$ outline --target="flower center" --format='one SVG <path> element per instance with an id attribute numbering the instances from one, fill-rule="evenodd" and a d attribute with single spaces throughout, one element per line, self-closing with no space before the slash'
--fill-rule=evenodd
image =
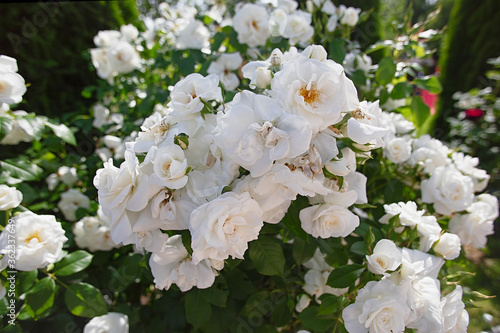
<path id="1" fill-rule="evenodd" d="M 7 90 L 7 85 L 8 87 L 7 83 L 3 82 L 0 82 L 0 94 Z"/>
<path id="2" fill-rule="evenodd" d="M 252 27 L 257 30 L 259 29 L 258 26 L 257 22 L 254 20 L 251 22 Z"/>
<path id="3" fill-rule="evenodd" d="M 381 267 L 385 269 L 386 268 L 386 264 L 385 261 L 380 258 L 377 258 L 376 261 L 379 265 Z"/>
<path id="4" fill-rule="evenodd" d="M 230 235 L 234 233 L 235 229 L 235 227 L 231 220 L 232 219 L 226 219 L 222 228 L 222 229 L 225 234 Z"/>
<path id="5" fill-rule="evenodd" d="M 318 101 L 319 99 L 320 94 L 319 93 L 315 87 L 308 84 L 308 85 L 301 88 L 300 90 L 300 94 L 304 99 L 305 103 L 312 104 Z"/>
<path id="6" fill-rule="evenodd" d="M 36 231 L 32 233 L 28 235 L 28 236 L 25 240 L 25 242 L 29 244 L 34 244 L 42 242 L 40 236 L 39 231 Z"/>

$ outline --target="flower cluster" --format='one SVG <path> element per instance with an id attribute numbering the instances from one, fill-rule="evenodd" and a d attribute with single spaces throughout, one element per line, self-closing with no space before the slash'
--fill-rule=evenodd
<path id="1" fill-rule="evenodd" d="M 384 137 L 383 151 L 388 160 L 414 175 L 413 180 L 406 179 L 411 182 L 420 182 L 423 203 L 431 204 L 436 213 L 449 217 L 449 231 L 459 236 L 462 245 L 471 245 L 476 248 L 485 248 L 487 236 L 493 234 L 493 222 L 498 216 L 498 199 L 492 195 L 486 193 L 478 194 L 486 189 L 490 176 L 484 170 L 477 168 L 480 160 L 460 152 L 454 152 L 440 141 L 427 135 L 416 138 L 411 124 L 398 114 L 386 114 L 384 125 L 390 133 Z M 439 236 L 441 230 L 434 217 L 433 228 L 426 222 L 427 227 L 420 226 L 418 231 L 426 229 L 427 239 L 428 246 L 420 247 L 426 251 Z M 416 212 L 416 205 L 412 203 L 414 212 Z M 395 208 L 386 209 L 387 213 Z M 429 238 L 431 228 L 433 236 Z"/>
<path id="2" fill-rule="evenodd" d="M 326 58 L 326 52 L 321 46 L 310 46 L 300 53 L 294 48 L 282 55 L 275 51 L 267 69 L 274 72 L 265 95 L 243 90 L 229 104 L 220 105 L 222 99 L 218 76 L 191 74 L 174 85 L 165 115 L 155 114 L 148 119 L 134 142 L 127 144 L 124 161 L 118 169 L 111 159 L 98 171 L 94 181 L 104 213 L 108 218 L 113 240 L 117 243 L 132 244 L 154 253 L 150 262 L 157 286 L 165 289 L 175 282 L 183 291 L 195 286 L 208 288 L 227 258 L 242 259 L 250 241 L 257 239 L 264 223 L 278 224 L 298 195 L 309 197 L 311 205 L 300 212 L 301 227 L 315 238 L 346 237 L 359 225 L 359 218 L 348 209 L 355 203 L 366 203 L 366 178 L 356 170 L 356 156 L 366 160 L 372 149 L 380 146 L 380 139 L 387 131 L 378 125 L 377 115 L 381 112 L 377 105 L 358 101 L 356 91 L 340 65 Z M 171 234 L 173 230 L 190 230 L 192 255 L 178 237 Z M 187 277 L 186 270 L 204 275 Z M 258 68 L 253 62 L 247 68 Z M 215 108 L 218 104 L 220 110 L 215 114 Z"/>
<path id="3" fill-rule="evenodd" d="M 116 75 L 129 73 L 141 66 L 141 59 L 137 50 L 132 43 L 138 38 L 139 31 L 131 24 L 122 26 L 120 31 L 108 30 L 100 31 L 94 38 L 94 42 L 97 48 L 91 49 L 90 52 L 93 64 L 97 71 L 99 77 L 107 80 L 109 84 L 113 84 Z"/>
<path id="4" fill-rule="evenodd" d="M 440 270 L 444 263 L 443 259 L 420 251 L 397 247 L 392 241 L 384 239 L 377 243 L 371 255 L 367 257 L 369 270 L 376 274 L 384 274 L 383 278 L 378 281 L 370 281 L 359 292 L 354 303 L 345 308 L 343 312 L 343 317 L 346 329 L 350 332 L 402 332 L 409 328 L 424 332 L 465 332 L 468 325 L 469 318 L 462 301 L 462 290 L 459 285 L 447 296 L 441 297 L 440 282 L 437 278 Z"/>

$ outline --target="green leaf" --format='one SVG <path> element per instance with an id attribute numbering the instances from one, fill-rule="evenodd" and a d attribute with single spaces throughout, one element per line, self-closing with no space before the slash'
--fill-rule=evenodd
<path id="1" fill-rule="evenodd" d="M 41 317 L 50 310 L 54 303 L 55 293 L 55 282 L 51 277 L 46 277 L 41 280 L 36 283 L 36 284 L 27 294 L 25 302 L 26 306 L 25 308 L 28 313 L 32 318 L 37 319 Z"/>
<path id="2" fill-rule="evenodd" d="M 401 199 L 403 196 L 403 190 L 404 186 L 399 180 L 395 179 L 391 179 L 387 181 L 387 184 L 384 191 L 384 201 L 388 204 L 401 201 Z"/>
<path id="3" fill-rule="evenodd" d="M 416 96 L 415 96 L 412 101 L 411 107 L 413 115 L 415 116 L 416 124 L 415 124 L 417 128 L 420 128 L 430 116 L 430 109 L 423 101 L 420 97 Z"/>
<path id="4" fill-rule="evenodd" d="M 297 196 L 297 199 L 292 202 L 287 212 L 281 221 L 297 235 L 306 241 L 309 239 L 308 234 L 303 230 L 301 226 L 301 222 L 299 216 L 299 212 L 304 208 L 309 207 L 309 202 L 307 198 L 302 196 Z"/>
<path id="5" fill-rule="evenodd" d="M 296 263 L 300 265 L 304 263 L 314 256 L 317 246 L 318 245 L 312 242 L 307 242 L 303 240 L 303 239 L 299 237 L 295 237 L 294 239 L 292 253 L 294 259 Z"/>
<path id="6" fill-rule="evenodd" d="M 331 59 L 338 63 L 342 64 L 344 59 L 346 55 L 345 41 L 341 39 L 337 38 L 335 38 L 330 42 L 328 53 Z"/>
<path id="7" fill-rule="evenodd" d="M 287 301 L 285 300 L 288 300 L 284 294 L 281 294 L 281 297 L 283 297 L 283 301 L 274 303 L 274 307 L 271 316 L 272 319 L 274 324 L 278 327 L 280 327 L 284 326 L 292 320 L 292 313 Z"/>
<path id="8" fill-rule="evenodd" d="M 396 64 L 394 63 L 394 59 L 391 57 L 385 57 L 380 61 L 378 70 L 375 74 L 376 81 L 381 85 L 385 85 L 391 82 L 396 72 Z"/>
<path id="9" fill-rule="evenodd" d="M 83 270 L 90 265 L 91 261 L 92 261 L 93 255 L 83 250 L 79 250 L 69 254 L 60 261 L 55 265 L 54 273 L 59 276 L 64 276 L 73 274 L 79 272 Z"/>
<path id="10" fill-rule="evenodd" d="M 338 309 L 339 304 L 338 297 L 333 295 L 324 294 L 322 295 L 321 304 L 319 310 L 318 315 L 326 315 L 331 314 L 337 311 Z"/>
<path id="11" fill-rule="evenodd" d="M 103 315 L 107 313 L 107 306 L 99 289 L 87 283 L 80 282 L 69 286 L 65 293 L 65 302 L 69 310 L 73 315 L 90 318 L 97 316 Z"/>
<path id="12" fill-rule="evenodd" d="M 417 78 L 411 83 L 420 88 L 428 91 L 433 94 L 440 94 L 442 91 L 442 86 L 438 78 L 434 76 L 425 76 L 427 77 Z"/>
<path id="13" fill-rule="evenodd" d="M 211 319 L 211 315 L 212 311 L 211 306 L 200 294 L 199 289 L 193 289 L 186 293 L 185 299 L 186 321 L 196 327 L 208 327 Z"/>
<path id="14" fill-rule="evenodd" d="M 330 274 L 327 281 L 327 285 L 328 285 L 334 288 L 344 288 L 349 287 L 354 284 L 361 274 L 365 271 L 365 267 L 363 265 L 355 264 L 349 265 L 341 266 L 333 270 Z"/>
<path id="15" fill-rule="evenodd" d="M 20 179 L 24 181 L 28 181 L 39 180 L 42 173 L 43 173 L 43 169 L 34 164 L 25 161 L 9 159 L 7 160 L 1 161 L 1 166 L 3 170 L 7 171 L 10 175 L 12 177 Z"/>
<path id="16" fill-rule="evenodd" d="M 16 284 L 16 296 L 18 297 L 25 293 L 29 291 L 32 286 L 34 285 L 38 274 L 38 270 L 32 270 L 34 271 L 19 272 L 17 273 Z"/>
<path id="17" fill-rule="evenodd" d="M 249 243 L 249 256 L 259 273 L 265 275 L 277 275 L 282 276 L 284 271 L 285 259 L 282 248 L 278 239 L 263 235 L 262 235 L 256 240 Z"/>
<path id="18" fill-rule="evenodd" d="M 299 319 L 306 328 L 315 332 L 324 332 L 330 328 L 335 323 L 335 319 L 333 315 L 327 315 L 319 314 L 319 310 L 320 310 L 318 306 L 309 306 L 300 313 Z"/>
<path id="19" fill-rule="evenodd" d="M 270 305 L 267 303 L 273 303 L 268 299 L 269 295 L 269 291 L 262 290 L 254 293 L 249 296 L 244 306 L 240 312 L 241 316 L 248 317 L 254 316 L 258 314 L 262 316 L 266 314 L 270 309 Z"/>
<path id="20" fill-rule="evenodd" d="M 2 140 L 6 135 L 12 131 L 13 125 L 13 121 L 11 118 L 5 117 L 0 117 L 0 140 Z"/>
<path id="21" fill-rule="evenodd" d="M 75 146 L 77 145 L 76 139 L 73 133 L 66 125 L 62 124 L 53 124 L 47 121 L 45 124 L 50 128 L 51 128 L 55 135 L 67 143 L 72 145 Z"/>
<path id="22" fill-rule="evenodd" d="M 363 241 L 360 241 L 353 243 L 350 248 L 350 251 L 353 253 L 364 256 L 369 254 L 368 247 L 368 245 Z"/>
<path id="23" fill-rule="evenodd" d="M 214 284 L 209 288 L 205 289 L 199 289 L 200 296 L 204 298 L 208 302 L 212 304 L 222 308 L 226 307 L 227 297 L 228 299 L 229 293 L 228 286 L 223 276 L 221 275 L 216 278 L 216 279 Z"/>
<path id="24" fill-rule="evenodd" d="M 402 82 L 400 82 L 395 85 L 392 90 L 389 96 L 393 99 L 401 99 L 406 98 L 410 96 L 413 90 L 412 86 L 406 81 Z"/>

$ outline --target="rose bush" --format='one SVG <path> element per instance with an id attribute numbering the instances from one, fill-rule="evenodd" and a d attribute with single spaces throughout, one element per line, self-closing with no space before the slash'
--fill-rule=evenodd
<path id="1" fill-rule="evenodd" d="M 105 329 L 120 331 L 223 332 L 400 332 L 411 330 L 426 332 L 465 332 L 469 323 L 468 308 L 479 296 L 463 282 L 468 267 L 464 247 L 484 248 L 498 214 L 498 198 L 484 192 L 490 178 L 476 159 L 430 136 L 432 115 L 415 88 L 424 88 L 438 94 L 441 88 L 435 76 L 418 77 L 419 66 L 410 60 L 430 57 L 422 24 L 412 27 L 394 41 L 382 41 L 362 51 L 350 37 L 354 26 L 368 17 L 357 8 L 334 5 L 331 1 L 314 1 L 301 9 L 295 1 L 279 1 L 277 5 L 256 3 L 196 6 L 163 3 L 149 12 L 140 28 L 124 24 L 119 31 L 98 31 L 88 55 L 101 81 L 81 94 L 96 101 L 90 111 L 65 116 L 66 125 L 32 114 L 10 110 L 10 104 L 18 103 L 25 89 L 13 90 L 1 106 L 1 138 L 4 145 L 20 145 L 1 163 L 0 208 L 5 226 L 0 237 L 1 285 L 8 292 L 10 271 L 17 271 L 16 294 L 3 296 L 0 309 L 4 325 L 10 325 L 9 304 L 14 303 L 15 322 L 25 331 L 41 329 L 48 331 L 70 326 L 89 332 Z M 7 87 L 20 85 L 15 59 L 0 57 L 0 71 L 16 75 L 1 77 Z M 379 59 L 370 55 L 383 48 L 385 56 Z"/>

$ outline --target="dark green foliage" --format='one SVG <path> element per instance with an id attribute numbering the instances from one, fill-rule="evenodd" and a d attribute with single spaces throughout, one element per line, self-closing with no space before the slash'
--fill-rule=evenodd
<path id="1" fill-rule="evenodd" d="M 51 116 L 59 116 L 88 107 L 91 101 L 81 98 L 81 92 L 84 87 L 95 83 L 97 77 L 95 72 L 89 65 L 88 49 L 94 46 L 93 38 L 99 30 L 117 29 L 121 24 L 137 22 L 137 12 L 134 0 L 116 1 L 62 2 L 53 1 L 30 3 L 18 3 L 0 4 L 0 11 L 2 15 L 0 22 L 0 53 L 16 58 L 18 62 L 19 72 L 30 86 L 24 97 L 25 101 L 16 109 L 24 109 L 29 112 Z"/>
<path id="2" fill-rule="evenodd" d="M 496 0 L 485 0 L 481 1 L 467 0 L 456 0 L 450 18 L 446 35 L 444 39 L 440 56 L 441 78 L 443 89 L 440 100 L 439 110 L 442 121 L 436 126 L 446 132 L 444 119 L 451 115 L 453 103 L 451 97 L 455 91 L 466 91 L 477 86 L 484 86 L 484 74 L 490 66 L 486 63 L 487 59 L 500 56 L 500 45 L 497 40 L 500 33 L 500 2 Z"/>

